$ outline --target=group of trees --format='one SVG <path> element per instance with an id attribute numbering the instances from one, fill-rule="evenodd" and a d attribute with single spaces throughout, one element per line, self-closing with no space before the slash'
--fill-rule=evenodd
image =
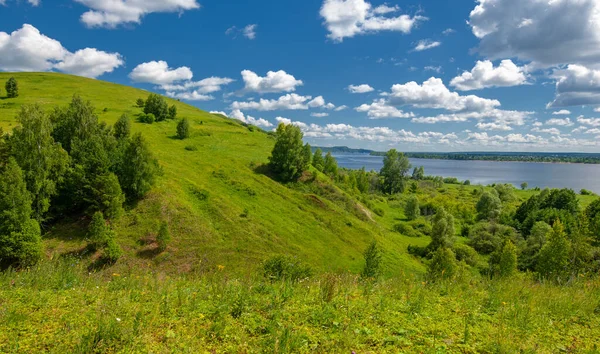
<path id="1" fill-rule="evenodd" d="M 140 117 L 140 121 L 146 123 L 151 124 L 155 122 L 163 121 L 169 119 L 175 119 L 177 116 L 177 107 L 173 105 L 169 107 L 166 101 L 163 96 L 151 93 L 145 101 L 141 98 L 136 101 L 136 105 L 141 108 L 143 108 L 143 113 Z"/>
<path id="2" fill-rule="evenodd" d="M 100 122 L 91 103 L 75 96 L 67 107 L 58 107 L 46 114 L 38 105 L 24 105 L 17 116 L 18 125 L 11 135 L 3 135 L 0 144 L 0 203 L 4 203 L 0 217 L 0 259 L 7 264 L 32 264 L 41 256 L 40 225 L 64 216 L 83 213 L 112 220 L 120 217 L 125 200 L 135 201 L 148 193 L 160 168 L 141 133 L 131 136 L 131 123 L 129 118 L 124 114 L 112 128 Z M 108 241 L 105 245 L 110 254 L 116 254 L 115 245 Z"/>

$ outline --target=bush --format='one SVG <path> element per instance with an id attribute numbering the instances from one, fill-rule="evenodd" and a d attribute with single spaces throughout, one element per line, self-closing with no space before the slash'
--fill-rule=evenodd
<path id="1" fill-rule="evenodd" d="M 182 140 L 190 137 L 190 124 L 188 119 L 186 118 L 182 118 L 177 125 L 177 137 Z"/>
<path id="2" fill-rule="evenodd" d="M 277 255 L 267 260 L 263 264 L 263 273 L 264 277 L 272 281 L 296 281 L 308 278 L 313 274 L 311 267 L 295 259 L 290 257 Z"/>
<path id="3" fill-rule="evenodd" d="M 454 277 L 457 271 L 456 257 L 452 251 L 448 248 L 444 247 L 440 247 L 435 251 L 432 259 L 429 265 L 428 270 L 428 277 L 432 280 L 437 280 L 450 279 Z"/>
<path id="4" fill-rule="evenodd" d="M 114 239 L 114 235 L 113 237 L 110 237 L 104 249 L 102 257 L 103 260 L 108 263 L 113 264 L 122 256 L 123 252 Z"/>
<path id="5" fill-rule="evenodd" d="M 102 212 L 96 212 L 93 216 L 91 221 L 88 227 L 88 232 L 87 237 L 90 244 L 95 250 L 101 249 L 107 244 L 108 240 L 108 232 L 109 230 L 105 220 Z"/>
<path id="6" fill-rule="evenodd" d="M 167 222 L 162 222 L 160 228 L 159 232 L 156 239 L 158 246 L 159 251 L 163 252 L 167 247 L 171 239 L 169 228 Z"/>
<path id="7" fill-rule="evenodd" d="M 514 244 L 508 239 L 504 244 L 501 250 L 494 253 L 489 259 L 490 271 L 492 275 L 502 277 L 508 277 L 514 274 L 517 270 L 517 250 Z"/>
<path id="8" fill-rule="evenodd" d="M 173 106 L 169 107 L 168 114 L 168 118 L 171 119 L 175 119 L 177 116 L 177 107 L 175 105 L 171 105 Z"/>
<path id="9" fill-rule="evenodd" d="M 405 207 L 405 213 L 406 217 L 410 220 L 414 220 L 420 216 L 420 212 L 419 201 L 417 197 L 415 196 L 411 196 L 408 201 Z"/>
<path id="10" fill-rule="evenodd" d="M 284 182 L 296 181 L 309 166 L 310 161 L 307 160 L 302 139 L 303 134 L 299 127 L 291 124 L 286 125 L 282 123 L 277 127 L 277 140 L 269 158 L 271 170 Z"/>
<path id="11" fill-rule="evenodd" d="M 195 146 L 189 145 L 185 147 L 185 150 L 190 151 L 198 151 L 198 148 Z"/>
<path id="12" fill-rule="evenodd" d="M 148 124 L 153 124 L 156 120 L 155 115 L 151 113 L 147 113 L 149 114 L 142 114 L 140 117 L 140 122 Z"/>
<path id="13" fill-rule="evenodd" d="M 162 96 L 155 94 L 150 94 L 145 103 L 144 108 L 144 114 L 154 114 L 156 121 L 163 121 L 169 117 L 169 108 L 165 100 Z"/>
<path id="14" fill-rule="evenodd" d="M 142 108 L 144 108 L 145 104 L 145 100 L 141 98 L 138 98 L 136 101 L 136 103 L 137 107 Z"/>
<path id="15" fill-rule="evenodd" d="M 379 216 L 382 217 L 385 215 L 385 211 L 380 207 L 375 207 L 373 210 L 374 213 Z"/>
<path id="16" fill-rule="evenodd" d="M 7 93 L 7 97 L 10 98 L 14 98 L 18 97 L 19 93 L 18 84 L 17 80 L 13 77 L 12 77 L 6 82 L 5 87 Z"/>
<path id="17" fill-rule="evenodd" d="M 408 237 L 420 237 L 421 235 L 415 231 L 411 225 L 406 223 L 397 223 L 393 228 L 394 231 Z"/>
<path id="18" fill-rule="evenodd" d="M 377 245 L 376 241 L 373 241 L 367 248 L 364 253 L 365 264 L 361 276 L 365 279 L 377 279 L 381 273 L 381 252 Z"/>
<path id="19" fill-rule="evenodd" d="M 114 137 L 118 140 L 123 140 L 129 138 L 131 131 L 131 123 L 129 117 L 125 114 L 123 114 L 115 124 L 113 128 L 114 132 L 113 133 Z"/>
<path id="20" fill-rule="evenodd" d="M 455 256 L 458 261 L 463 261 L 467 264 L 471 266 L 476 266 L 479 258 L 477 251 L 471 247 L 467 245 L 463 244 L 455 244 L 453 249 L 454 249 Z"/>

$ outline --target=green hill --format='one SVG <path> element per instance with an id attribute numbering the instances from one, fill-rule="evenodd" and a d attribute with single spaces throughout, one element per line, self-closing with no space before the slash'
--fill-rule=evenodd
<path id="1" fill-rule="evenodd" d="M 261 172 L 274 143 L 273 137 L 261 130 L 249 128 L 238 121 L 211 114 L 181 102 L 169 99 L 169 105 L 176 104 L 179 116 L 190 119 L 192 126 L 191 138 L 182 141 L 174 138 L 177 121 L 167 121 L 153 124 L 133 123 L 133 131 L 144 133 L 164 172 L 150 195 L 126 212 L 114 227 L 126 256 L 113 268 L 156 267 L 165 272 L 201 271 L 219 266 L 238 272 L 245 272 L 273 254 L 293 255 L 323 271 L 359 271 L 363 262 L 362 252 L 373 239 L 378 240 L 385 252 L 385 267 L 390 275 L 402 272 L 420 272 L 424 269 L 420 262 L 405 252 L 409 243 L 424 245 L 428 240 L 407 238 L 387 230 L 385 220 L 372 213 L 354 199 L 333 185 L 325 176 L 319 175 L 315 181 L 300 182 L 291 186 L 282 185 Z M 9 132 L 15 125 L 14 118 L 21 105 L 37 103 L 47 110 L 68 104 L 75 93 L 92 102 L 100 119 L 111 125 L 124 113 L 134 117 L 142 111 L 135 106 L 135 100 L 149 95 L 146 91 L 102 81 L 54 73 L 0 73 L 0 83 L 13 76 L 19 81 L 20 94 L 17 99 L 0 99 L 0 127 Z M 76 218 L 51 227 L 45 236 L 45 248 L 49 258 L 68 253 L 75 253 L 85 247 L 84 233 L 87 219 Z M 159 229 L 160 221 L 169 222 L 173 240 L 167 252 L 155 257 L 151 243 Z"/>

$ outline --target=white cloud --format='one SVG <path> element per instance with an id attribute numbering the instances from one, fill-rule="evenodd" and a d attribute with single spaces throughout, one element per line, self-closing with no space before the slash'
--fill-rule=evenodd
<path id="1" fill-rule="evenodd" d="M 447 35 L 448 35 L 452 34 L 456 32 L 455 30 L 451 28 L 448 28 L 442 32 L 442 34 Z"/>
<path id="2" fill-rule="evenodd" d="M 556 111 L 551 114 L 555 115 L 570 115 L 571 113 L 571 111 L 563 109 L 563 110 Z"/>
<path id="3" fill-rule="evenodd" d="M 562 119 L 554 118 L 552 119 L 547 120 L 545 124 L 551 126 L 564 126 L 569 127 L 574 125 L 574 121 L 573 123 L 569 118 Z"/>
<path id="4" fill-rule="evenodd" d="M 555 128 L 549 128 L 543 129 L 538 127 L 534 127 L 534 128 L 530 130 L 533 132 L 545 133 L 553 135 L 560 135 L 561 133 L 559 129 Z"/>
<path id="5" fill-rule="evenodd" d="M 556 90 L 556 96 L 553 102 L 549 103 L 548 107 L 560 107 L 584 105 L 591 105 L 600 104 L 600 70 L 595 70 L 579 65 L 568 65 L 567 69 L 559 69 L 554 71 L 553 76 L 557 79 Z"/>
<path id="6" fill-rule="evenodd" d="M 27 2 L 31 5 L 35 7 L 40 5 L 41 1 L 42 0 L 27 0 Z M 6 2 L 11 0 L 0 0 L 0 5 L 6 5 Z"/>
<path id="7" fill-rule="evenodd" d="M 493 122 L 485 123 L 479 122 L 476 126 L 477 128 L 481 130 L 492 131 L 510 131 L 514 129 L 506 123 L 497 123 Z"/>
<path id="8" fill-rule="evenodd" d="M 492 109 L 501 105 L 499 101 L 479 97 L 474 95 L 462 96 L 455 92 L 451 92 L 444 84 L 442 80 L 437 78 L 432 77 L 426 81 L 421 85 L 413 81 L 405 84 L 397 84 L 392 86 L 392 90 L 388 97 L 391 105 L 411 105 L 418 108 L 424 108 L 445 109 L 451 111 L 480 111 Z"/>
<path id="9" fill-rule="evenodd" d="M 183 83 L 177 84 L 167 84 L 159 86 L 164 90 L 169 91 L 185 91 L 191 89 L 197 88 L 197 92 L 205 94 L 210 93 L 217 92 L 221 90 L 223 85 L 224 86 L 236 81 L 230 78 L 212 77 L 197 81 L 188 81 Z"/>
<path id="10" fill-rule="evenodd" d="M 81 15 L 81 21 L 89 27 L 101 27 L 114 28 L 122 24 L 133 23 L 140 24 L 143 16 L 152 13 L 182 13 L 187 10 L 200 9 L 200 4 L 195 0 L 74 0 L 91 9 Z"/>
<path id="11" fill-rule="evenodd" d="M 475 36 L 480 40 L 478 51 L 482 55 L 491 59 L 516 58 L 522 61 L 533 62 L 534 67 L 550 67 L 562 64 L 576 64 L 597 63 L 600 59 L 600 0 L 478 0 L 478 4 L 470 14 L 469 23 Z"/>
<path id="12" fill-rule="evenodd" d="M 252 40 L 256 38 L 256 28 L 259 26 L 256 24 L 252 24 L 245 26 L 242 32 L 243 32 L 244 37 L 248 38 L 248 39 Z"/>
<path id="13" fill-rule="evenodd" d="M 356 94 L 359 93 L 367 93 L 371 92 L 375 90 L 374 88 L 367 84 L 363 84 L 359 85 L 350 85 L 348 86 L 348 90 L 352 93 Z"/>
<path id="14" fill-rule="evenodd" d="M 43 71 L 58 70 L 77 75 L 95 78 L 105 73 L 111 72 L 125 63 L 119 53 L 108 53 L 92 48 L 86 48 L 73 53 L 64 48 L 60 42 L 41 34 L 39 30 L 32 25 L 24 24 L 21 28 L 11 33 L 0 32 L 0 69 L 7 71 Z"/>
<path id="15" fill-rule="evenodd" d="M 449 84 L 459 90 L 464 91 L 475 90 L 492 87 L 507 87 L 527 84 L 527 78 L 524 73 L 523 68 L 516 65 L 510 60 L 503 60 L 498 67 L 494 67 L 493 63 L 488 60 L 483 61 L 478 61 L 475 66 L 470 72 L 466 71 L 461 75 L 454 78 Z"/>
<path id="16" fill-rule="evenodd" d="M 424 69 L 426 71 L 432 71 L 438 73 L 442 73 L 442 67 L 440 66 L 425 66 Z"/>
<path id="17" fill-rule="evenodd" d="M 289 74 L 282 70 L 276 72 L 270 71 L 267 73 L 266 77 L 259 77 L 256 73 L 249 70 L 243 70 L 241 73 L 245 85 L 244 92 L 268 93 L 291 92 L 295 91 L 297 86 L 302 86 L 303 84 L 302 80 L 297 80 L 294 76 Z"/>
<path id="18" fill-rule="evenodd" d="M 410 16 L 405 14 L 395 17 L 386 15 L 399 11 L 399 7 L 391 7 L 384 5 L 374 8 L 370 3 L 363 0 L 324 0 L 320 13 L 324 20 L 324 24 L 329 32 L 328 37 L 336 42 L 342 42 L 344 38 L 350 38 L 358 35 L 374 33 L 382 31 L 395 31 L 403 33 L 410 33 L 411 31 L 418 22 L 427 20 L 427 18 L 420 16 Z"/>
<path id="19" fill-rule="evenodd" d="M 320 118 L 329 116 L 329 113 L 324 113 L 325 112 L 321 113 L 311 113 L 311 116 L 314 117 Z"/>
<path id="20" fill-rule="evenodd" d="M 412 119 L 411 122 L 416 123 L 431 124 L 453 122 L 466 122 L 470 120 L 485 120 L 483 119 L 491 120 L 498 124 L 515 125 L 521 126 L 525 124 L 525 120 L 534 112 L 520 111 L 510 111 L 495 109 L 487 110 L 479 112 L 467 112 L 448 114 L 441 114 L 436 116 L 424 117 L 417 117 Z"/>
<path id="21" fill-rule="evenodd" d="M 222 115 L 227 117 L 228 116 L 225 112 L 221 111 L 210 111 L 209 113 L 213 114 L 217 114 Z"/>
<path id="22" fill-rule="evenodd" d="M 293 93 L 282 96 L 277 99 L 261 99 L 258 101 L 246 101 L 244 102 L 236 101 L 231 104 L 231 109 L 248 110 L 271 111 L 278 110 L 306 110 L 310 108 L 326 107 L 324 99 L 320 96 L 314 99 L 310 96 L 303 96 Z"/>
<path id="23" fill-rule="evenodd" d="M 168 63 L 164 61 L 152 61 L 138 65 L 129 75 L 129 76 L 133 81 L 143 83 L 150 83 L 160 85 L 165 85 L 180 81 L 191 80 L 193 76 L 191 69 L 185 66 L 174 69 L 169 68 Z"/>
<path id="24" fill-rule="evenodd" d="M 420 40 L 417 44 L 413 50 L 417 52 L 423 51 L 435 48 L 441 45 L 441 42 L 437 41 L 432 41 L 428 39 L 424 39 L 426 40 Z"/>
<path id="25" fill-rule="evenodd" d="M 266 120 L 262 118 L 258 118 L 258 119 L 248 115 L 245 115 L 242 111 L 238 110 L 233 110 L 228 116 L 232 118 L 237 119 L 245 123 L 257 126 L 266 128 L 273 127 L 273 124 Z"/>
<path id="26" fill-rule="evenodd" d="M 599 127 L 600 125 L 600 118 L 590 118 L 578 117 L 577 120 L 577 122 L 581 124 L 595 127 Z"/>
<path id="27" fill-rule="evenodd" d="M 195 91 L 183 92 L 177 92 L 167 91 L 166 94 L 168 97 L 189 101 L 207 101 L 212 100 L 215 98 L 213 96 L 204 94 L 194 90 Z"/>
<path id="28" fill-rule="evenodd" d="M 358 112 L 367 112 L 368 117 L 371 119 L 398 118 L 410 118 L 414 117 L 414 114 L 405 112 L 393 106 L 387 104 L 387 102 L 383 99 L 379 99 L 370 104 L 364 104 L 354 109 Z"/>
<path id="29" fill-rule="evenodd" d="M 349 107 L 345 105 L 341 105 L 343 106 L 340 106 L 334 109 L 337 112 L 342 111 L 348 108 Z"/>

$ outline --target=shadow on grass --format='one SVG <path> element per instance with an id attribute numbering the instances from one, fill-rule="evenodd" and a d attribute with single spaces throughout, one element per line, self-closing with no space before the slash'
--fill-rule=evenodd
<path id="1" fill-rule="evenodd" d="M 111 266 L 115 264 L 116 262 L 108 260 L 102 257 L 100 257 L 88 266 L 88 271 L 91 272 L 96 272 L 104 270 L 106 268 Z"/>
<path id="2" fill-rule="evenodd" d="M 157 246 L 153 247 L 152 247 L 141 250 L 137 252 L 137 256 L 143 259 L 152 259 L 162 253 L 162 250 Z"/>
<path id="3" fill-rule="evenodd" d="M 86 258 L 94 254 L 96 251 L 92 245 L 89 244 L 77 250 L 70 251 L 60 254 L 61 259 L 62 258 L 74 258 L 81 259 Z"/>

